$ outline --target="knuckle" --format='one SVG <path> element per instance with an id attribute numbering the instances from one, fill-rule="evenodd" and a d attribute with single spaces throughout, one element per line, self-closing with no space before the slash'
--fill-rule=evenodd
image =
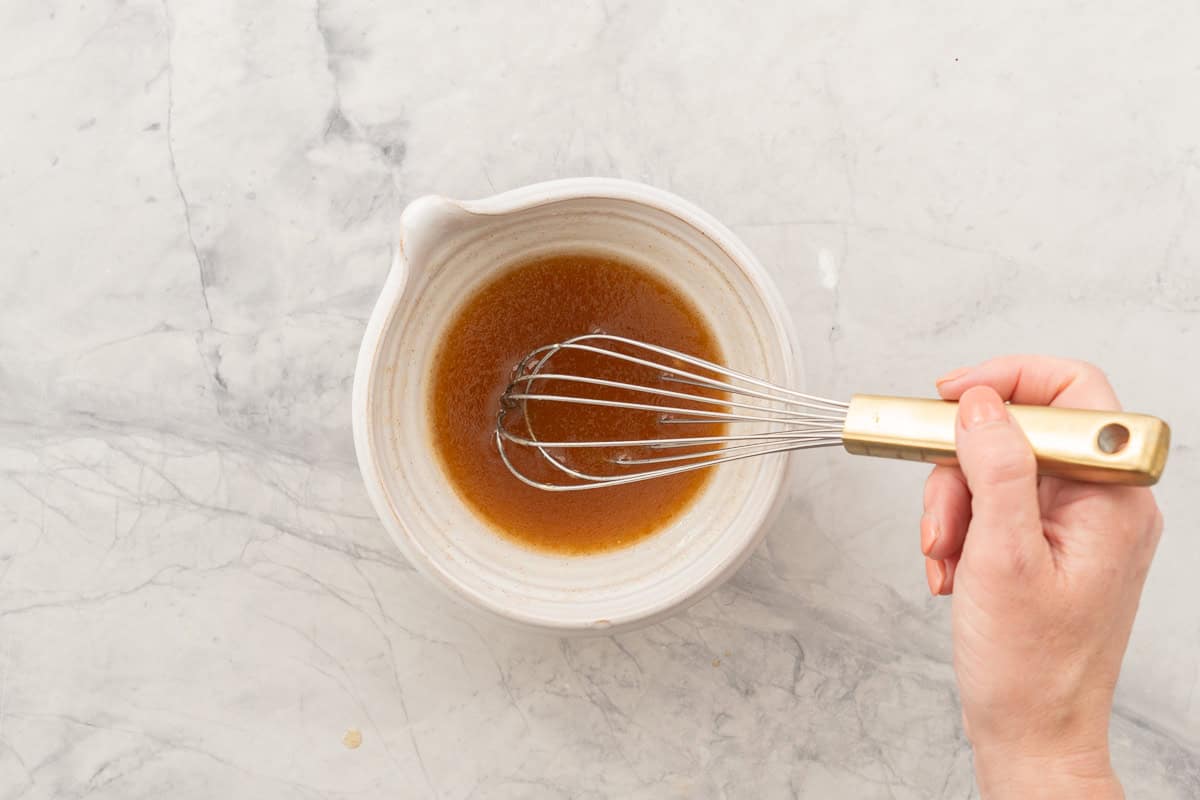
<path id="1" fill-rule="evenodd" d="M 1084 379 L 1089 383 L 1106 386 L 1111 386 L 1106 373 L 1099 367 L 1093 363 L 1085 361 L 1079 361 L 1078 366 L 1080 377 Z"/>
<path id="2" fill-rule="evenodd" d="M 937 477 L 936 468 L 928 477 L 925 482 L 923 492 L 923 507 L 927 510 L 930 506 L 936 493 Z"/>
<path id="3" fill-rule="evenodd" d="M 1164 524 L 1163 517 L 1149 489 L 1138 488 L 1113 497 L 1113 502 L 1104 509 L 1122 551 L 1138 562 L 1144 562 L 1144 566 L 1148 568 L 1160 541 Z"/>
<path id="4" fill-rule="evenodd" d="M 1153 514 L 1150 529 L 1150 534 L 1149 539 L 1152 546 L 1157 544 L 1160 540 L 1162 536 L 1164 528 L 1164 519 L 1160 509 L 1155 506 L 1153 510 Z"/>
<path id="5" fill-rule="evenodd" d="M 1143 540 L 1151 544 L 1157 543 L 1162 533 L 1164 521 L 1163 516 L 1150 490 L 1142 488 L 1134 490 L 1136 498 L 1128 507 L 1131 512 L 1128 517 L 1134 538 Z"/>
<path id="6" fill-rule="evenodd" d="M 933 468 L 925 481 L 923 493 L 923 502 L 925 509 L 929 509 L 946 489 L 951 478 L 947 467 L 939 465 Z"/>

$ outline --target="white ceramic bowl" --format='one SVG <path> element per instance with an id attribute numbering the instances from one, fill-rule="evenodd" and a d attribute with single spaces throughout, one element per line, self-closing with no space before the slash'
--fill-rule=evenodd
<path id="1" fill-rule="evenodd" d="M 718 221 L 677 196 L 638 183 L 584 177 L 532 185 L 480 201 L 458 202 L 434 196 L 417 199 L 404 210 L 397 256 L 364 335 L 353 386 L 353 422 L 357 456 L 370 498 L 392 537 L 409 560 L 450 594 L 508 620 L 556 633 L 611 632 L 660 619 L 692 603 L 727 579 L 753 550 L 779 500 L 787 456 L 772 456 L 721 465 L 693 504 L 667 528 L 625 549 L 596 555 L 563 557 L 530 550 L 502 537 L 464 504 L 439 467 L 428 421 L 428 381 L 439 338 L 463 300 L 498 271 L 527 258 L 549 252 L 581 249 L 623 257 L 654 270 L 689 297 L 705 314 L 731 367 L 793 387 L 797 366 L 786 310 L 772 282 L 745 246 Z"/>

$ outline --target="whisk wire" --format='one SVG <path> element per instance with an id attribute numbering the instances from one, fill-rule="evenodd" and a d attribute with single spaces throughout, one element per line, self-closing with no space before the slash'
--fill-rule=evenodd
<path id="1" fill-rule="evenodd" d="M 527 387 L 535 381 L 557 381 L 567 383 L 576 383 L 615 388 L 627 391 L 685 400 L 693 402 L 754 410 L 762 410 L 761 405 L 662 389 L 654 387 L 585 376 L 555 373 L 541 373 L 517 376 L 513 379 L 504 395 L 506 399 L 515 401 L 528 399 L 547 400 L 559 400 L 568 399 L 550 395 L 515 393 L 511 391 L 517 384 L 525 383 Z M 798 420 L 809 420 L 815 417 L 809 412 L 792 412 L 778 411 L 777 414 L 784 418 L 791 416 Z M 688 385 L 728 392 L 727 384 L 707 386 L 698 382 L 686 381 Z M 815 418 L 839 421 L 844 417 L 828 416 Z M 670 376 L 663 375 L 663 379 L 667 380 Z M 654 406 L 658 409 L 667 410 L 662 407 Z M 576 400 L 581 398 L 571 396 Z M 533 391 L 530 387 L 526 391 Z"/>
<path id="2" fill-rule="evenodd" d="M 539 374 L 545 363 L 554 355 L 563 351 L 588 352 L 642 366 L 664 373 L 664 379 L 761 399 L 809 407 L 842 410 L 849 409 L 847 403 L 806 394 L 783 388 L 738 371 L 664 347 L 610 334 L 593 333 L 538 348 L 526 356 L 514 370 L 514 374 L 523 373 L 529 361 L 540 358 L 537 365 L 526 375 Z M 766 391 L 756 391 L 745 387 L 696 374 L 673 366 L 651 361 L 617 351 L 579 343 L 588 340 L 607 341 L 648 350 L 657 354 L 693 365 L 760 388 Z M 630 388 L 642 388 L 629 383 Z"/>

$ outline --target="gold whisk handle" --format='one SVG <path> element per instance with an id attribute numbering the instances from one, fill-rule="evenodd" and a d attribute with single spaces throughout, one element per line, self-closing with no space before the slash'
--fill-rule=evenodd
<path id="1" fill-rule="evenodd" d="M 1035 406 L 1008 405 L 1009 412 L 1026 434 L 1037 458 L 1039 474 L 1097 483 L 1149 486 L 1157 482 L 1165 466 L 1170 443 L 1170 427 L 1160 418 L 1134 413 Z M 938 400 L 855 394 L 850 403 L 842 435 L 844 448 L 852 454 L 944 464 L 955 464 L 955 431 L 957 403 Z"/>

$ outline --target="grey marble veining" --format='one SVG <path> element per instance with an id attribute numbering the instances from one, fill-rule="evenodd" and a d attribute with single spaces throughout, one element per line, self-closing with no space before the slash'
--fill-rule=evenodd
<path id="1" fill-rule="evenodd" d="M 1126 404 L 1170 419 L 1177 443 L 1159 494 L 1168 525 L 1121 675 L 1113 753 L 1131 797 L 1200 797 L 1200 624 L 1195 572 L 1200 563 L 1195 354 L 1200 338 L 1200 10 L 1184 0 L 1107 5 L 821 2 L 807 4 L 563 3 L 184 2 L 8 0 L 0 16 L 0 798 L 775 798 L 958 798 L 975 796 L 949 662 L 947 601 L 928 598 L 916 538 L 923 469 L 821 453 L 796 465 L 788 506 L 764 545 L 729 585 L 671 622 L 617 638 L 562 641 L 502 630 L 435 595 L 400 557 L 373 516 L 353 461 L 348 402 L 357 341 L 389 262 L 399 209 L 426 191 L 471 198 L 541 179 L 595 173 L 651 182 L 691 199 L 732 225 L 777 278 L 796 317 L 808 386 L 835 397 L 857 390 L 926 394 L 940 371 L 1000 352 L 1036 350 L 1088 358 L 1106 367 Z"/>

